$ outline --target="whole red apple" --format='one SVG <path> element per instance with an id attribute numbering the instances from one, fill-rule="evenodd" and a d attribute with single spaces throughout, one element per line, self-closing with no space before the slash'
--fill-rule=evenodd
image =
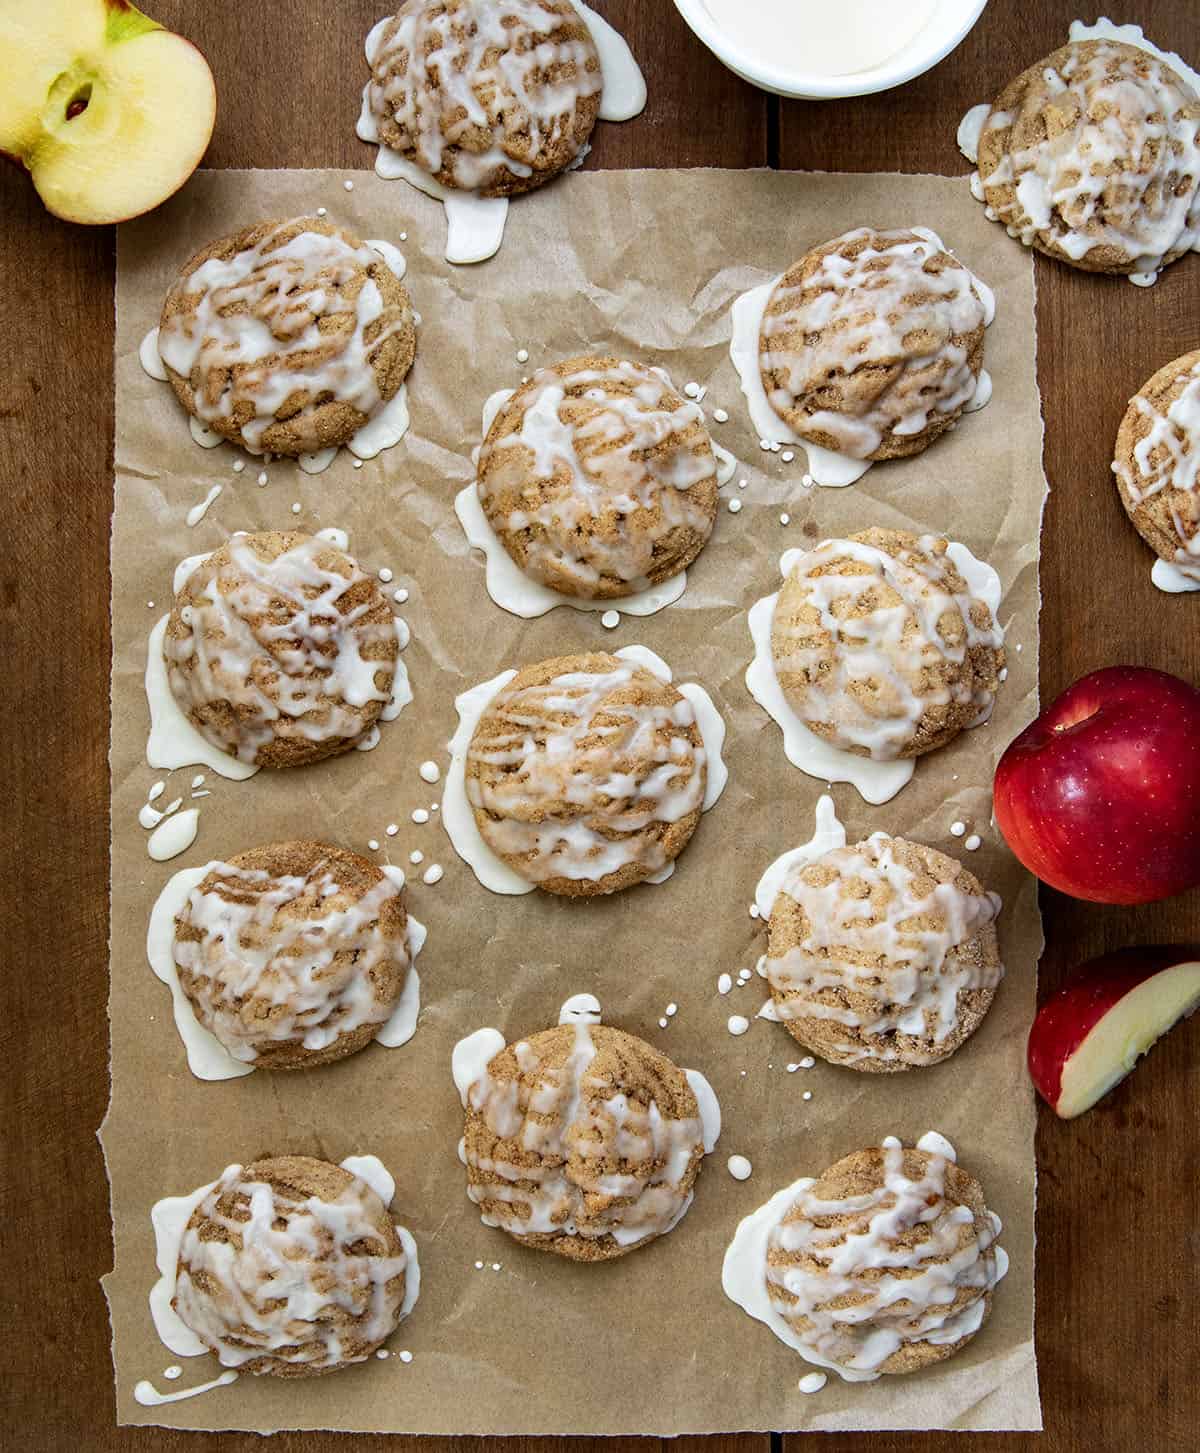
<path id="1" fill-rule="evenodd" d="M 1009 745 L 997 766 L 994 784 L 995 821 L 1018 859 L 1042 881 L 1076 898 L 1115 904 L 1149 903 L 1200 885 L 1200 691 L 1171 674 L 1145 668 L 1116 667 L 1093 672 L 1073 684 Z"/>

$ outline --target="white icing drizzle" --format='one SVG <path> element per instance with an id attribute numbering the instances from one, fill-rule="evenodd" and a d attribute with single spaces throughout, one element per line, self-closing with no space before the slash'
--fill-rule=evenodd
<path id="1" fill-rule="evenodd" d="M 1000 1230 L 999 1218 L 989 1211 L 985 1228 L 959 1243 L 973 1219 L 968 1206 L 949 1207 L 945 1199 L 946 1141 L 931 1134 L 919 1146 L 932 1156 L 918 1180 L 904 1176 L 901 1142 L 890 1136 L 883 1141 L 883 1181 L 876 1189 L 844 1201 L 818 1201 L 812 1196 L 813 1178 L 802 1178 L 782 1190 L 740 1224 L 723 1260 L 722 1285 L 727 1296 L 813 1365 L 837 1372 L 847 1382 L 877 1379 L 881 1365 L 903 1345 L 922 1341 L 944 1346 L 978 1331 L 986 1310 L 986 1297 L 1008 1270 L 1008 1256 L 994 1241 Z M 768 1262 L 771 1252 L 805 1256 L 802 1263 Z M 816 1224 L 841 1215 L 855 1218 L 851 1226 Z M 958 1311 L 948 1310 L 965 1290 L 973 1295 Z M 801 1333 L 794 1324 L 803 1317 L 809 1324 Z"/>
<path id="2" fill-rule="evenodd" d="M 326 1366 L 359 1359 L 350 1353 L 326 1310 L 336 1308 L 353 1319 L 355 1336 L 372 1343 L 384 1340 L 415 1303 L 420 1282 L 415 1243 L 405 1228 L 396 1227 L 402 1248 L 400 1256 L 366 1254 L 355 1244 L 381 1242 L 372 1217 L 382 1199 L 375 1187 L 395 1184 L 375 1157 L 355 1157 L 342 1164 L 356 1179 L 334 1200 L 298 1199 L 263 1182 L 245 1182 L 241 1165 L 229 1165 L 218 1179 L 188 1196 L 162 1199 L 152 1209 L 159 1277 L 149 1300 L 159 1338 L 177 1355 L 194 1356 L 213 1350 L 224 1367 L 236 1368 L 265 1354 L 289 1362 Z M 199 1207 L 208 1221 L 227 1228 L 241 1244 L 204 1239 L 186 1224 Z M 219 1197 L 236 1193 L 249 1219 L 228 1218 L 219 1208 Z M 399 1302 L 387 1283 L 404 1273 L 405 1293 Z"/>
<path id="3" fill-rule="evenodd" d="M 520 393 L 520 413 L 506 434 L 490 439 L 491 428 L 514 396 L 511 390 L 497 391 L 484 405 L 478 481 L 461 492 L 454 506 L 470 542 L 486 554 L 488 593 L 503 607 L 527 619 L 564 603 L 583 610 L 608 610 L 615 601 L 590 596 L 603 579 L 630 592 L 616 599 L 626 614 L 647 615 L 680 597 L 686 584 L 686 571 L 651 586 L 647 578 L 656 545 L 682 529 L 707 540 L 713 521 L 693 493 L 704 481 L 726 482 L 737 462 L 724 450 L 720 459 L 706 432 L 694 434 L 704 417 L 698 404 L 679 397 L 665 371 L 622 361 L 607 369 L 579 368 L 565 377 L 548 368 L 535 373 Z M 504 515 L 505 528 L 516 531 L 535 526 L 524 570 L 509 556 L 487 515 L 488 504 L 499 510 L 498 495 L 520 481 L 522 498 L 529 482 L 538 482 L 549 493 L 535 511 L 520 506 Z M 571 595 L 553 588 L 565 580 L 573 587 Z"/>
<path id="4" fill-rule="evenodd" d="M 213 1379 L 195 1386 L 168 1393 L 160 1393 L 150 1381 L 144 1379 L 137 1382 L 134 1388 L 134 1397 L 139 1404 L 145 1406 L 157 1406 L 181 1401 L 230 1384 L 238 1379 L 238 1372 L 231 1370 L 226 1370 Z"/>
<path id="5" fill-rule="evenodd" d="M 211 869 L 226 866 L 215 862 L 181 870 L 168 880 L 153 907 L 148 925 L 146 951 L 152 971 L 171 991 L 175 1026 L 184 1046 L 189 1070 L 198 1079 L 209 1081 L 239 1077 L 254 1071 L 253 1055 L 236 1057 L 198 1018 L 180 983 L 175 955 L 175 919 L 186 907 Z M 415 1032 L 420 1008 L 420 980 L 414 963 L 428 936 L 424 925 L 409 915 L 407 939 L 409 967 L 400 998 L 374 1039 L 385 1048 L 397 1048 L 408 1042 Z M 396 889 L 404 887 L 403 873 L 389 865 L 382 870 Z"/>
<path id="6" fill-rule="evenodd" d="M 368 577 L 348 555 L 341 558 L 346 574 L 319 559 L 331 543 L 315 537 L 304 537 L 274 559 L 265 561 L 246 540 L 234 535 L 228 543 L 229 559 L 201 589 L 197 602 L 181 607 L 182 636 L 161 638 L 168 684 L 179 705 L 194 708 L 218 701 L 232 702 L 238 714 L 232 727 L 209 718 L 203 735 L 248 767 L 255 764 L 260 749 L 282 734 L 318 742 L 341 737 L 349 745 L 364 734 L 363 720 L 354 709 L 375 702 L 394 704 L 395 677 L 404 671 L 396 661 L 363 654 L 396 634 L 395 620 L 374 622 L 363 619 L 378 603 L 374 592 L 360 604 L 344 606 L 341 601 Z M 216 760 L 192 758 L 214 767 Z M 281 622 L 281 605 L 289 610 Z"/>
<path id="7" fill-rule="evenodd" d="M 840 1052 L 854 1059 L 893 1060 L 898 1056 L 890 1037 L 897 1032 L 943 1042 L 959 1024 L 958 995 L 975 989 L 994 989 L 1003 977 L 1003 966 L 976 965 L 957 952 L 994 922 L 1002 906 L 998 894 L 969 892 L 954 883 L 938 882 L 926 896 L 915 892 L 916 873 L 896 858 L 893 838 L 879 831 L 855 846 L 839 846 L 820 856 L 820 866 L 832 876 L 817 883 L 807 871 L 817 859 L 793 862 L 777 891 L 799 906 L 809 926 L 805 939 L 779 957 L 767 957 L 763 966 L 771 987 L 784 997 L 773 1000 L 774 1019 L 819 1018 L 859 1030 L 860 1043 L 839 1045 Z M 848 989 L 875 1006 L 871 1012 L 826 1001 L 819 992 L 826 988 Z"/>
<path id="8" fill-rule="evenodd" d="M 917 540 L 919 555 L 896 556 L 858 539 L 826 540 L 808 552 L 788 552 L 781 565 L 789 583 L 802 582 L 804 602 L 819 612 L 815 626 L 772 623 L 771 646 L 776 676 L 790 675 L 803 684 L 805 717 L 831 727 L 837 748 L 865 750 L 873 761 L 893 762 L 908 750 L 919 723 L 932 706 L 951 704 L 973 708 L 972 726 L 989 720 L 995 697 L 964 668 L 973 647 L 1000 648 L 1004 640 L 991 602 L 999 603 L 999 578 L 960 545 L 950 562 L 969 561 L 968 568 L 985 581 L 988 598 L 953 590 L 946 578 L 935 535 Z M 842 608 L 870 594 L 894 593 L 897 603 L 875 607 L 868 615 L 850 616 Z M 961 641 L 948 640 L 941 627 L 955 615 L 964 627 Z M 824 569 L 842 559 L 867 568 L 867 574 Z M 970 609 L 980 599 L 988 608 L 988 625 L 976 624 Z M 851 690 L 854 684 L 871 683 L 869 702 L 861 703 Z M 811 644 L 818 631 L 833 644 L 832 655 L 824 641 Z M 926 678 L 940 671 L 940 684 Z"/>
<path id="9" fill-rule="evenodd" d="M 785 381 L 766 396 L 769 406 L 781 417 L 829 379 L 874 365 L 887 365 L 896 375 L 885 389 L 872 399 L 870 407 L 853 413 L 823 409 L 806 415 L 804 430 L 829 434 L 838 441 L 838 453 L 860 461 L 869 458 L 888 437 L 918 435 L 935 415 L 953 414 L 976 397 L 977 379 L 965 349 L 951 341 L 991 322 L 994 303 L 989 290 L 979 290 L 971 273 L 961 266 L 948 266 L 935 273 L 925 266 L 947 250 L 937 235 L 923 228 L 910 228 L 911 241 L 904 232 L 878 232 L 861 227 L 833 240 L 832 247 L 846 249 L 863 239 L 874 238 L 851 261 L 836 250 L 824 254 L 816 270 L 799 286 L 784 287 L 782 278 L 770 293 L 761 323 L 758 366 L 764 377 L 770 369 L 782 372 Z M 911 358 L 903 338 L 916 323 L 938 340 L 933 352 Z M 790 334 L 808 339 L 800 351 L 776 340 Z M 917 307 L 905 301 L 916 291 L 934 296 Z"/>
<path id="10" fill-rule="evenodd" d="M 911 778 L 916 764 L 912 758 L 885 762 L 838 750 L 811 732 L 788 703 L 779 684 L 771 647 L 772 624 L 779 592 L 758 600 L 747 615 L 755 655 L 745 674 L 746 685 L 752 696 L 782 730 L 786 758 L 794 767 L 819 780 L 851 783 L 867 802 L 877 805 L 892 799 Z M 781 559 L 781 570 L 785 577 L 803 552 L 789 550 Z"/>
<path id="11" fill-rule="evenodd" d="M 1141 392 L 1130 402 L 1148 422 L 1148 429 L 1132 449 L 1132 467 L 1121 459 L 1112 465 L 1135 508 L 1166 491 L 1170 502 L 1170 516 L 1179 545 L 1173 560 L 1158 562 L 1151 578 L 1159 588 L 1172 593 L 1200 589 L 1200 359 L 1175 377 L 1170 387 L 1185 377 L 1183 388 L 1163 412 Z"/>
<path id="12" fill-rule="evenodd" d="M 600 59 L 603 79 L 599 119 L 611 122 L 623 122 L 634 118 L 645 108 L 647 91 L 643 75 L 624 37 L 598 13 L 580 0 L 571 1 L 587 26 Z"/>
<path id="13" fill-rule="evenodd" d="M 685 817 L 698 806 L 705 810 L 715 802 L 728 777 L 721 758 L 724 724 L 704 689 L 688 683 L 675 707 L 626 705 L 614 709 L 628 725 L 605 730 L 609 740 L 581 754 L 567 781 L 562 768 L 605 698 L 631 681 L 639 665 L 668 682 L 672 679 L 665 662 L 635 645 L 616 652 L 623 666 L 595 677 L 575 673 L 526 692 L 503 708 L 513 733 L 478 750 L 487 765 L 522 762 L 522 769 L 488 788 L 477 779 L 466 782 L 465 771 L 478 721 L 516 674 L 510 671 L 456 699 L 461 724 L 450 744 L 451 762 L 446 781 L 444 823 L 456 851 L 491 892 L 528 892 L 533 883 L 507 866 L 480 832 L 472 807 L 483 806 L 500 814 L 501 821 L 490 825 L 491 834 L 506 852 L 534 852 L 534 877 L 603 878 L 628 862 L 641 861 L 656 875 L 668 866 L 652 826 Z M 566 793 L 565 800 L 581 806 L 594 798 L 600 782 L 621 793 L 607 825 L 621 835 L 615 841 L 601 834 L 580 815 L 569 822 L 529 822 L 529 803 Z M 694 722 L 704 745 L 698 750 L 682 737 L 671 737 L 660 766 L 639 785 L 612 777 L 616 758 L 642 752 L 644 740 Z M 572 718 L 565 727 L 544 721 L 545 747 L 535 749 L 524 724 L 526 712 L 551 703 Z"/>
<path id="14" fill-rule="evenodd" d="M 159 329 L 156 325 L 144 336 L 139 345 L 138 354 L 139 362 L 144 371 L 153 379 L 163 382 L 168 381 L 168 374 L 160 356 L 158 348 Z"/>
<path id="15" fill-rule="evenodd" d="M 151 834 L 147 841 L 147 854 L 155 861 L 167 861 L 186 851 L 197 837 L 199 809 L 190 808 L 166 818 Z"/>
<path id="16" fill-rule="evenodd" d="M 1167 260 L 1200 247 L 1200 113 L 1197 109 L 1200 78 L 1176 56 L 1157 49 L 1136 26 L 1115 26 L 1103 18 L 1090 27 L 1079 20 L 1070 27 L 1071 42 L 1095 41 L 1094 51 L 1073 50 L 1057 69 L 1045 68 L 1043 79 L 1060 119 L 1052 137 L 1018 150 L 1006 150 L 996 168 L 981 178 L 981 188 L 1014 185 L 1014 197 L 1004 205 L 991 202 L 988 213 L 1026 246 L 1045 236 L 1077 263 L 1098 247 L 1112 248 L 1130 257 L 1129 278 L 1139 286 L 1150 286 Z M 1119 45 L 1130 45 L 1154 58 L 1147 77 L 1140 77 Z M 979 132 L 1010 128 L 1017 117 L 991 108 Z"/>
<path id="17" fill-rule="evenodd" d="M 480 718 L 492 700 L 517 674 L 511 669 L 458 695 L 454 701 L 460 722 L 449 744 L 450 758 L 443 796 L 442 822 L 456 853 L 471 869 L 482 886 L 495 894 L 517 895 L 532 892 L 535 885 L 518 874 L 493 852 L 483 840 L 465 790 L 465 768 L 469 746 Z"/>
<path id="18" fill-rule="evenodd" d="M 204 449 L 212 449 L 228 442 L 220 433 L 206 425 L 193 415 L 189 415 L 188 424 L 190 434 L 194 442 Z"/>
<path id="19" fill-rule="evenodd" d="M 292 1041 L 316 1053 L 363 1026 L 389 1022 L 395 1005 L 377 996 L 375 978 L 392 961 L 405 976 L 411 967 L 407 940 L 397 941 L 384 933 L 380 918 L 386 904 L 402 895 L 403 883 L 385 875 L 358 898 L 341 887 L 336 872 L 323 859 L 304 874 L 278 874 L 219 861 L 207 864 L 208 888 L 193 887 L 178 917 L 181 925 L 199 933 L 199 940 L 176 935 L 174 958 L 197 1016 L 236 1060 L 253 1064 L 263 1047 Z"/>
<path id="20" fill-rule="evenodd" d="M 765 870 L 755 889 L 754 899 L 760 918 L 764 921 L 769 919 L 777 894 L 794 873 L 832 851 L 846 845 L 846 829 L 837 817 L 833 798 L 823 794 L 818 800 L 815 812 L 815 832 L 808 842 L 781 855 Z"/>
<path id="21" fill-rule="evenodd" d="M 437 109 L 416 106 L 416 95 L 424 83 L 425 61 L 445 48 L 447 20 L 441 16 L 430 22 L 415 11 L 384 41 L 393 17 L 385 16 L 369 32 L 364 50 L 374 75 L 364 88 L 356 132 L 361 140 L 379 145 L 374 169 L 382 179 L 400 179 L 443 203 L 447 220 L 446 261 L 470 265 L 491 258 L 501 245 L 508 209 L 508 197 L 485 197 L 472 190 L 500 165 L 519 176 L 529 175 L 529 165 L 493 144 L 480 154 L 456 149 L 452 169 L 456 187 L 445 186 L 434 177 L 446 160 L 446 143 Z M 536 0 L 504 0 L 504 5 L 472 6 L 476 22 L 472 42 L 480 56 L 461 65 L 439 66 L 439 83 L 473 126 L 492 127 L 492 116 L 480 101 L 480 93 L 499 99 L 513 91 L 520 95 L 520 110 L 531 119 L 532 142 L 561 129 L 563 109 L 574 107 L 573 95 L 591 95 L 602 84 L 599 119 L 625 121 L 640 113 L 646 101 L 645 81 L 625 41 L 602 17 L 581 2 L 574 6 L 589 29 L 601 71 L 588 73 L 579 63 L 579 82 L 526 90 L 525 81 L 532 66 L 563 58 L 565 50 L 580 63 L 588 49 L 579 42 L 532 48 L 521 55 L 509 47 L 504 17 L 524 18 L 537 30 L 540 21 L 552 27 L 561 18 L 549 16 Z M 386 73 L 387 53 L 416 39 L 416 30 L 428 26 L 435 32 L 431 54 L 423 37 L 415 49 L 423 64 L 412 68 L 412 83 L 394 71 L 382 84 L 377 83 L 377 62 Z M 417 140 L 415 161 L 382 142 L 376 110 L 395 116 Z M 490 72 L 477 63 L 487 45 L 499 48 L 499 59 Z M 590 147 L 584 143 L 568 170 L 580 165 Z"/>
<path id="22" fill-rule="evenodd" d="M 381 263 L 381 254 L 371 243 L 354 247 L 339 236 L 303 230 L 281 244 L 278 238 L 297 224 L 289 220 L 228 260 L 213 257 L 176 285 L 190 305 L 161 324 L 157 349 L 168 368 L 180 377 L 200 377 L 202 386 L 194 390 L 194 412 L 202 424 L 229 426 L 238 412 L 249 407 L 253 415 L 239 427 L 240 440 L 253 455 L 264 452 L 263 438 L 285 403 L 301 391 L 314 400 L 324 395 L 351 406 L 370 421 L 384 403 L 373 363 L 383 345 L 410 322 L 410 308 L 386 303 L 373 277 L 364 277 L 353 298 L 343 291 L 366 270 Z"/>
<path id="23" fill-rule="evenodd" d="M 1153 567 L 1151 573 L 1152 584 L 1164 593 L 1179 594 L 1200 590 L 1200 575 L 1189 575 L 1178 566 L 1158 558 Z"/>
<path id="24" fill-rule="evenodd" d="M 159 895 L 151 912 L 147 933 L 146 954 L 153 972 L 171 991 L 175 1026 L 184 1045 L 189 1070 L 196 1078 L 208 1081 L 235 1078 L 252 1072 L 254 1065 L 235 1060 L 213 1034 L 200 1023 L 180 985 L 174 958 L 175 919 L 208 871 L 208 865 L 180 870 L 170 878 Z M 168 1346 L 184 1355 L 194 1355 L 176 1347 L 163 1336 Z"/>
<path id="25" fill-rule="evenodd" d="M 977 162 L 979 140 L 991 108 L 990 103 L 981 103 L 970 108 L 965 114 L 959 124 L 956 138 L 959 149 L 966 159 L 973 163 Z"/>
<path id="26" fill-rule="evenodd" d="M 712 1088 L 697 1071 L 684 1071 L 698 1103 L 698 1117 L 666 1117 L 653 1100 L 645 1107 L 588 1073 L 597 1051 L 589 1028 L 600 1022 L 600 1004 L 592 995 L 581 994 L 565 1001 L 558 1024 L 574 1025 L 575 1046 L 563 1067 L 545 1067 L 528 1040 L 514 1046 L 521 1078 L 502 1082 L 491 1079 L 489 1064 L 507 1046 L 496 1029 L 481 1029 L 454 1046 L 451 1071 L 465 1110 L 481 1115 L 497 1140 L 492 1154 L 482 1158 L 460 1142 L 460 1159 L 485 1174 L 483 1184 L 468 1183 L 468 1196 L 478 1204 L 488 1203 L 480 1219 L 517 1235 L 557 1233 L 593 1239 L 611 1236 L 622 1247 L 671 1231 L 686 1212 L 693 1197 L 681 1187 L 698 1147 L 707 1155 L 720 1135 L 720 1108 Z M 536 1163 L 515 1164 L 503 1158 L 504 1142 L 509 1140 Z M 620 1170 L 593 1170 L 589 1161 L 619 1161 Z"/>
<path id="27" fill-rule="evenodd" d="M 769 359 L 786 362 L 793 371 L 818 373 L 820 359 L 765 353 L 760 348 L 765 329 L 777 331 L 792 317 L 789 312 L 767 321 L 766 311 L 784 275 L 780 274 L 740 295 L 732 304 L 730 354 L 756 435 L 768 446 L 797 445 L 805 449 L 811 482 L 826 487 L 842 488 L 860 479 L 872 463 L 861 456 L 877 449 L 884 428 L 899 434 L 919 432 L 927 421 L 927 412 L 916 406 L 899 412 L 884 407 L 892 396 L 887 392 L 870 415 L 814 414 L 813 427 L 845 437 L 846 453 L 838 453 L 807 442 L 781 417 L 764 387 L 763 370 Z M 871 290 L 877 308 L 862 316 L 855 333 L 855 363 L 874 357 L 904 357 L 893 327 L 875 314 L 900 305 L 907 287 L 915 280 L 925 290 L 945 293 L 932 321 L 939 332 L 962 331 L 970 313 L 986 325 L 993 321 L 995 304 L 991 289 L 966 269 L 946 269 L 939 277 L 920 271 L 922 261 L 948 248 L 929 228 L 907 228 L 919 241 L 886 250 L 896 274 L 882 290 L 873 280 Z M 867 248 L 853 265 L 833 255 L 826 258 L 821 271 L 806 287 L 827 283 L 832 287 L 806 308 L 822 328 L 845 314 L 854 322 L 862 311 L 854 308 L 854 288 L 863 281 L 862 270 L 868 260 L 882 254 Z M 961 406 L 967 412 L 983 407 L 991 395 L 991 381 L 983 370 L 976 381 L 959 350 L 946 343 L 941 350 L 947 368 L 933 407 L 945 412 Z M 831 333 L 834 348 L 840 349 L 844 328 Z M 910 360 L 910 366 L 926 366 L 930 359 Z"/>

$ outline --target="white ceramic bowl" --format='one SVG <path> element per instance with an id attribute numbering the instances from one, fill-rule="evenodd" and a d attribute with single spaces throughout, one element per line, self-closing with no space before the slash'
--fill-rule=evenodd
<path id="1" fill-rule="evenodd" d="M 954 49 L 974 26 L 988 0 L 939 0 L 928 22 L 906 46 L 878 66 L 839 76 L 806 73 L 794 66 L 768 66 L 747 53 L 718 26 L 704 0 L 675 0 L 676 7 L 692 31 L 732 71 L 760 88 L 786 97 L 829 99 L 868 94 L 898 86 L 929 70 Z"/>

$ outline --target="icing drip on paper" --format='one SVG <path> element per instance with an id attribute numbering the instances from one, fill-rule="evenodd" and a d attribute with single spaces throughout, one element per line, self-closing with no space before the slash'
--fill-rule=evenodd
<path id="1" fill-rule="evenodd" d="M 179 377 L 201 379 L 192 403 L 200 423 L 228 427 L 249 408 L 251 417 L 238 425 L 241 441 L 252 454 L 264 453 L 263 437 L 286 402 L 301 391 L 314 400 L 323 395 L 352 406 L 370 422 L 384 404 L 373 363 L 383 345 L 410 322 L 409 308 L 386 304 L 374 279 L 361 273 L 380 264 L 382 253 L 371 243 L 354 247 L 339 236 L 304 230 L 281 244 L 279 238 L 296 223 L 289 220 L 228 260 L 213 257 L 176 285 L 190 304 L 161 323 L 156 346 L 162 361 Z M 348 287 L 361 277 L 361 284 L 351 297 Z"/>
<path id="2" fill-rule="evenodd" d="M 869 1381 L 880 1376 L 880 1368 L 900 1347 L 919 1342 L 946 1346 L 978 1331 L 987 1309 L 987 1296 L 1008 1270 L 1008 1255 L 996 1244 L 1000 1219 L 988 1211 L 985 1228 L 976 1231 L 969 1206 L 951 1206 L 945 1198 L 945 1175 L 954 1147 L 932 1132 L 918 1143 L 931 1157 L 915 1181 L 904 1175 L 902 1144 L 892 1136 L 883 1140 L 883 1179 L 877 1188 L 841 1202 L 815 1199 L 812 1178 L 799 1179 L 741 1222 L 725 1256 L 721 1283 L 727 1296 L 812 1364 L 835 1371 L 848 1382 Z M 828 1222 L 836 1217 L 853 1217 L 850 1226 Z M 971 1299 L 952 1310 L 965 1291 Z"/>
<path id="3" fill-rule="evenodd" d="M 481 1220 L 517 1235 L 556 1233 L 591 1239 L 610 1237 L 625 1247 L 672 1230 L 690 1206 L 691 1194 L 682 1185 L 698 1150 L 708 1154 L 720 1133 L 720 1109 L 710 1085 L 696 1071 L 685 1071 L 698 1103 L 698 1117 L 668 1118 L 653 1099 L 646 1104 L 589 1072 L 597 1053 L 590 1027 L 600 1022 L 600 1005 L 592 995 L 578 995 L 564 1003 L 558 1022 L 574 1026 L 574 1046 L 562 1066 L 546 1066 L 528 1040 L 514 1046 L 521 1078 L 501 1081 L 490 1076 L 490 1064 L 506 1045 L 495 1029 L 482 1029 L 454 1046 L 452 1074 L 465 1110 L 480 1116 L 496 1139 L 486 1157 L 463 1144 L 464 1163 L 482 1173 L 484 1180 L 468 1184 L 468 1196 L 483 1207 Z M 520 1152 L 521 1165 L 503 1157 L 507 1141 Z M 615 1159 L 621 1170 L 601 1168 Z"/>

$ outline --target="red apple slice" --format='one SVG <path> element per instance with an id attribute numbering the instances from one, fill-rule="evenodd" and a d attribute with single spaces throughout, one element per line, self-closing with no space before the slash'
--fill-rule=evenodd
<path id="1" fill-rule="evenodd" d="M 1034 1021 L 1028 1041 L 1028 1069 L 1036 1089 L 1061 1118 L 1072 1118 L 1092 1107 L 1130 1072 L 1139 1058 L 1180 1019 L 1200 1008 L 1200 946 L 1169 945 L 1126 949 L 1089 962 L 1075 978 L 1043 1004 Z"/>
<path id="2" fill-rule="evenodd" d="M 0 48 L 12 63 L 0 93 L 0 149 L 26 168 L 48 210 L 65 219 L 94 224 L 123 220 L 149 210 L 177 190 L 192 173 L 207 147 L 215 119 L 215 90 L 211 72 L 201 53 L 187 40 L 162 28 L 124 0 L 5 0 L 0 9 Z"/>

